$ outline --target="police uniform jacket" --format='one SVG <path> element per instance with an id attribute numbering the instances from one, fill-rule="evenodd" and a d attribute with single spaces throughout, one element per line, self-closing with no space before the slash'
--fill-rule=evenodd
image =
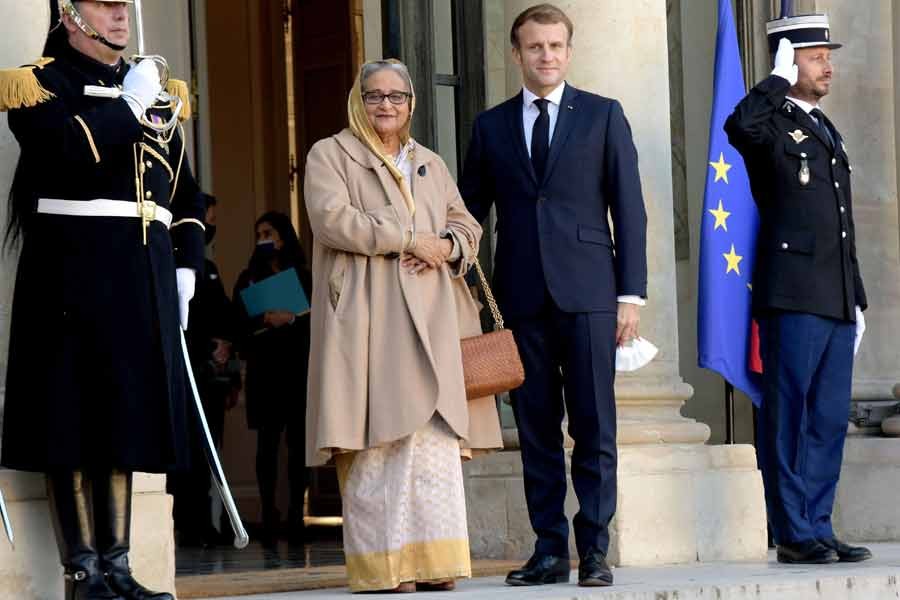
<path id="1" fill-rule="evenodd" d="M 165 472 L 184 462 L 188 389 L 180 346 L 175 268 L 190 267 L 202 273 L 205 205 L 193 179 L 179 133 L 167 141 L 138 123 L 125 101 L 85 96 L 84 85 L 121 86 L 129 67 L 123 60 L 116 66 L 103 65 L 67 46 L 52 62 L 34 68 L 34 74 L 48 96 L 37 105 L 9 110 L 9 124 L 22 149 L 11 195 L 20 213 L 25 213 L 20 261 L 13 301 L 1 464 L 23 470 L 113 468 L 151 472 Z M 35 210 L 39 198 L 79 201 L 106 199 L 136 202 L 139 197 L 169 208 L 174 214 L 172 230 L 157 220 L 149 223 L 145 245 L 141 218 L 37 214 Z M 156 115 L 163 120 L 171 113 L 164 109 Z"/>
<path id="2" fill-rule="evenodd" d="M 738 105 L 724 126 L 730 142 L 741 154 L 747 167 L 753 195 L 759 211 L 760 222 L 753 279 L 753 311 L 757 316 L 773 310 L 797 311 L 843 320 L 855 320 L 855 305 L 867 308 L 866 297 L 856 254 L 851 191 L 851 166 L 843 139 L 834 126 L 828 121 L 834 140 L 833 146 L 827 135 L 804 110 L 786 98 L 790 85 L 783 77 L 771 76 L 757 85 Z"/>

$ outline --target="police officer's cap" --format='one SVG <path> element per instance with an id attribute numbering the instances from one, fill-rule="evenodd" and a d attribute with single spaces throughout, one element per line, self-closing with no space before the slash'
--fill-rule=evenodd
<path id="1" fill-rule="evenodd" d="M 795 49 L 799 48 L 823 46 L 832 49 L 840 48 L 842 44 L 831 42 L 828 16 L 824 14 L 808 14 L 781 18 L 767 22 L 766 27 L 770 52 L 775 53 L 778 47 L 781 37 L 789 40 Z"/>

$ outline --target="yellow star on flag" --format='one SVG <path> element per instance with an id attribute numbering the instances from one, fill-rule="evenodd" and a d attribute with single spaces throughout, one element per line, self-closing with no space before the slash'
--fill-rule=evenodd
<path id="1" fill-rule="evenodd" d="M 740 276 L 739 264 L 743 257 L 735 253 L 734 243 L 732 245 L 729 253 L 724 253 L 723 256 L 727 262 L 727 266 L 726 275 L 732 271 L 734 271 Z"/>
<path id="2" fill-rule="evenodd" d="M 712 214 L 715 218 L 714 230 L 718 229 L 721 226 L 727 233 L 727 218 L 732 214 L 729 212 L 724 210 L 722 201 L 720 198 L 717 209 L 708 209 L 708 212 Z"/>
<path id="3" fill-rule="evenodd" d="M 725 183 L 728 184 L 727 172 L 732 168 L 732 165 L 725 163 L 724 156 L 720 151 L 720 156 L 718 162 L 709 162 L 710 166 L 714 168 L 716 172 L 714 183 L 724 179 Z"/>

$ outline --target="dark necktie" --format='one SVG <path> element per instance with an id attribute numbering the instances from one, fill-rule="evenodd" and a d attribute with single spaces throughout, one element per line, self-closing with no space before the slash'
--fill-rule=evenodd
<path id="1" fill-rule="evenodd" d="M 824 114 L 820 109 L 814 108 L 810 113 L 817 121 L 820 129 L 829 141 L 832 148 L 835 148 L 835 140 L 830 128 L 827 124 Z"/>
<path id="2" fill-rule="evenodd" d="M 532 162 L 538 182 L 542 182 L 549 152 L 550 120 L 548 110 L 549 101 L 545 99 L 540 98 L 533 101 L 540 113 L 535 122 L 532 130 L 531 143 L 531 158 Z"/>

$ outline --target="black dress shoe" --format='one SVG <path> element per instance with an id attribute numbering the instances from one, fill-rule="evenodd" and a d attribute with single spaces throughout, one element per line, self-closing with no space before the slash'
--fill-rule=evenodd
<path id="1" fill-rule="evenodd" d="M 777 559 L 779 563 L 798 564 L 826 564 L 838 562 L 839 558 L 835 550 L 827 547 L 815 540 L 806 541 L 788 544 L 780 544 L 776 546 L 777 550 Z"/>
<path id="2" fill-rule="evenodd" d="M 511 571 L 505 580 L 506 584 L 514 586 L 528 586 L 558 583 L 565 583 L 569 582 L 570 566 L 568 558 L 557 557 L 548 555 L 533 555 L 522 569 Z"/>
<path id="3" fill-rule="evenodd" d="M 871 559 L 872 555 L 871 551 L 867 548 L 858 546 L 852 546 L 840 541 L 836 538 L 818 540 L 820 544 L 836 552 L 840 562 L 859 562 Z"/>
<path id="4" fill-rule="evenodd" d="M 580 561 L 578 572 L 578 583 L 580 586 L 591 587 L 609 586 L 613 584 L 613 576 L 611 570 L 606 561 L 604 554 L 598 551 L 589 551 Z"/>

